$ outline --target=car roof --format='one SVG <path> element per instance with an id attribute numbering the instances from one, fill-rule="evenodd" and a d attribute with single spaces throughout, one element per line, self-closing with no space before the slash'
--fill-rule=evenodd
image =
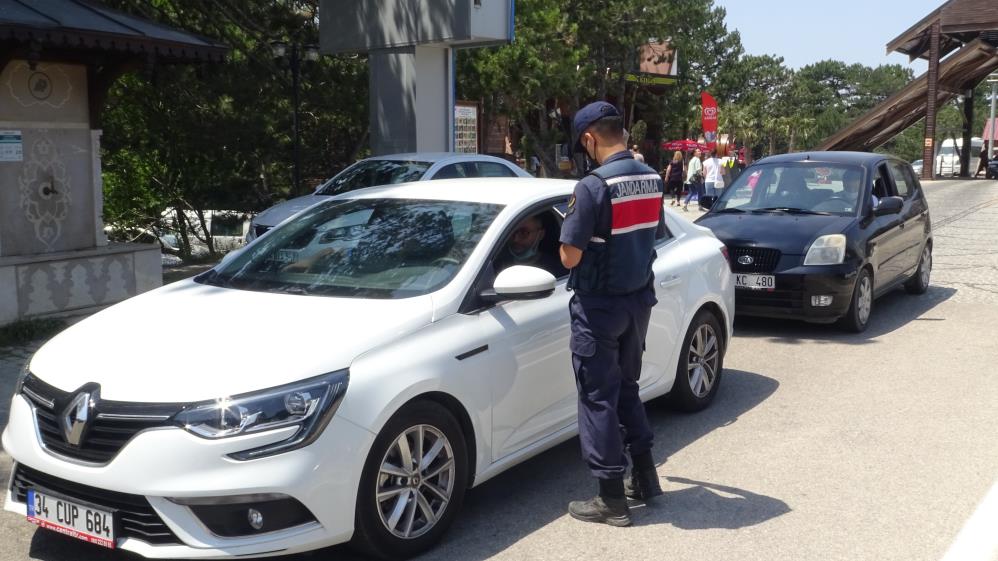
<path id="1" fill-rule="evenodd" d="M 451 152 L 427 152 L 423 153 L 416 152 L 412 153 L 404 153 L 373 156 L 364 160 L 417 161 L 435 163 L 446 161 L 496 161 L 509 164 L 510 162 L 496 157 L 479 154 L 475 154 Z"/>
<path id="2" fill-rule="evenodd" d="M 349 192 L 335 198 L 401 198 L 460 201 L 506 205 L 515 205 L 526 204 L 546 198 L 571 195 L 576 182 L 569 180 L 526 178 L 507 178 L 467 178 L 414 182 L 367 188 Z"/>
<path id="3" fill-rule="evenodd" d="M 857 165 L 870 165 L 893 157 L 885 154 L 865 152 L 831 151 L 814 151 L 812 152 L 799 152 L 769 156 L 759 160 L 754 163 L 761 164 L 800 162 L 818 162 L 837 163 Z"/>

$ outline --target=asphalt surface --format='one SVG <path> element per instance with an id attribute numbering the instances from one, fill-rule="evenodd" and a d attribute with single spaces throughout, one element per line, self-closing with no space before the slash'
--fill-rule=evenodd
<path id="1" fill-rule="evenodd" d="M 710 409 L 695 415 L 676 414 L 658 402 L 648 406 L 657 437 L 655 453 L 667 492 L 657 506 L 634 509 L 634 528 L 620 529 L 577 522 L 565 514 L 568 501 L 590 496 L 595 489 L 582 464 L 576 440 L 569 441 L 468 492 L 463 511 L 441 544 L 420 560 L 708 559 L 713 560 L 905 560 L 998 559 L 991 540 L 966 541 L 973 528 L 998 529 L 998 515 L 978 506 L 998 479 L 998 372 L 998 246 L 998 181 L 940 181 L 925 183 L 935 230 L 935 265 L 930 292 L 917 298 L 899 291 L 876 301 L 870 328 L 862 335 L 845 334 L 834 327 L 764 320 L 739 320 L 727 357 L 721 391 Z M 14 513 L 0 513 L 0 561 L 125 559 L 129 557 L 35 529 Z M 0 350 L 0 424 L 4 422 L 12 378 L 30 350 Z M 341 546 L 312 554 L 282 559 L 360 559 Z M 9 459 L 0 452 L 0 480 L 9 472 Z"/>

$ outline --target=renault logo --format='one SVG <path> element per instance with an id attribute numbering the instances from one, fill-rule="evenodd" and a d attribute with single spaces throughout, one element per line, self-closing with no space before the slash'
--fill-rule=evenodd
<path id="1" fill-rule="evenodd" d="M 69 403 L 63 411 L 62 426 L 64 437 L 69 444 L 79 446 L 91 419 L 94 407 L 99 398 L 99 389 L 94 389 L 90 391 L 80 391 Z"/>
<path id="2" fill-rule="evenodd" d="M 743 255 L 739 257 L 738 257 L 737 261 L 739 264 L 746 265 L 750 265 L 754 263 L 754 258 L 750 255 Z"/>

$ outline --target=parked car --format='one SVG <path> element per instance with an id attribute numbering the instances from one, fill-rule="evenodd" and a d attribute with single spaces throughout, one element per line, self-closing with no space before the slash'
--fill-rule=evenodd
<path id="1" fill-rule="evenodd" d="M 134 297 L 75 324 L 40 348 L 17 385 L 2 445 L 15 461 L 5 508 L 40 524 L 93 542 L 155 558 L 284 555 L 348 541 L 380 557 L 408 557 L 431 547 L 455 518 L 467 490 L 577 433 L 577 398 L 570 358 L 567 271 L 549 260 L 548 269 L 518 265 L 495 271 L 514 232 L 525 217 L 538 216 L 547 232 L 538 250 L 557 255 L 557 235 L 574 182 L 557 180 L 479 179 L 425 182 L 362 190 L 326 200 L 230 255 L 208 273 Z M 653 310 L 640 385 L 643 400 L 666 395 L 683 410 L 708 407 L 720 388 L 725 350 L 732 332 L 733 282 L 723 243 L 669 210 L 653 268 L 658 305 Z M 160 342 L 131 327 L 151 316 L 165 332 L 187 334 L 175 342 L 185 351 L 162 361 Z M 233 328 L 194 334 L 188 322 L 192 316 L 217 318 Z"/>
<path id="2" fill-rule="evenodd" d="M 313 194 L 288 200 L 263 211 L 253 219 L 245 240 L 251 241 L 292 215 L 328 197 L 367 187 L 430 180 L 481 177 L 532 177 L 515 163 L 497 157 L 474 154 L 442 153 L 409 153 L 374 157 L 359 161 L 344 170 L 317 188 Z"/>
<path id="3" fill-rule="evenodd" d="M 915 294 L 925 293 L 929 285 L 932 262 L 932 233 L 928 207 L 920 182 L 908 163 L 889 156 L 868 153 L 822 152 L 773 156 L 756 162 L 724 192 L 712 209 L 696 221 L 709 228 L 727 245 L 736 277 L 736 314 L 801 319 L 814 322 L 840 322 L 852 331 L 866 330 L 876 298 L 900 286 Z M 748 186 L 747 178 L 756 177 L 754 188 Z"/>
<path id="4" fill-rule="evenodd" d="M 911 162 L 912 169 L 917 178 L 921 176 L 923 169 L 923 160 L 919 159 Z"/>

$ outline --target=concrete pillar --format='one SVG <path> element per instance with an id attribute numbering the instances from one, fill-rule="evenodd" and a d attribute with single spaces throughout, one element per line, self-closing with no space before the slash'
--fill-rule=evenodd
<path id="1" fill-rule="evenodd" d="M 453 150 L 454 75 L 453 54 L 450 48 L 433 46 L 418 46 L 393 49 L 372 51 L 369 56 L 371 147 L 375 155 L 408 152 L 440 152 Z"/>

